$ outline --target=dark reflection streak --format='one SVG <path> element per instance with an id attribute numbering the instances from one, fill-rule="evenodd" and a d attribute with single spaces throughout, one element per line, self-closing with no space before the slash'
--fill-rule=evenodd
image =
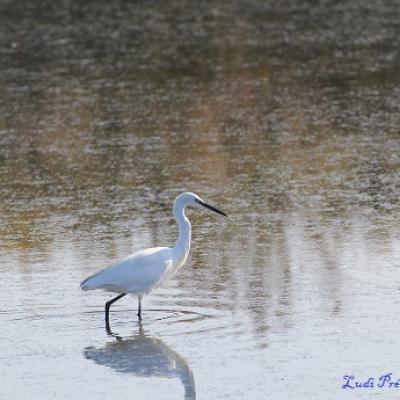
<path id="1" fill-rule="evenodd" d="M 279 307 L 276 311 L 277 316 L 282 317 L 286 323 L 286 317 L 292 313 L 292 305 L 293 307 L 291 296 L 292 298 L 292 265 L 289 254 L 290 254 L 290 248 L 292 244 L 290 236 L 288 233 L 288 226 L 284 225 L 282 228 L 282 242 L 278 244 L 279 248 L 280 260 L 279 259 L 280 265 L 276 265 L 275 268 L 280 270 L 280 279 L 281 283 L 280 292 L 278 295 L 278 307 Z"/>
<path id="2" fill-rule="evenodd" d="M 264 257 L 265 243 L 266 242 L 263 230 L 260 230 L 260 221 L 256 219 L 252 222 L 253 226 L 250 232 L 249 239 L 249 253 L 251 254 L 249 266 L 248 265 L 249 272 L 247 293 L 249 311 L 252 318 L 256 336 L 263 342 L 270 327 L 270 319 L 267 314 L 267 304 L 271 294 L 269 290 L 266 291 L 264 279 L 265 269 L 269 269 L 269 266 L 265 264 L 266 257 Z"/>
<path id="3" fill-rule="evenodd" d="M 319 247 L 321 254 L 321 261 L 322 259 L 324 264 L 323 273 L 323 277 L 324 281 L 321 283 L 321 287 L 326 287 L 330 295 L 329 298 L 334 304 L 331 308 L 334 315 L 338 315 L 341 311 L 341 288 L 342 284 L 341 280 L 341 271 L 337 257 L 340 252 L 341 239 L 332 228 L 323 236 L 323 241 Z M 340 246 L 336 246 L 338 242 Z"/>
<path id="4" fill-rule="evenodd" d="M 192 400 L 196 399 L 196 393 L 194 376 L 186 360 L 180 355 L 160 339 L 154 336 L 147 334 L 144 330 L 142 324 L 139 324 L 139 329 L 137 334 L 130 337 L 123 337 L 111 332 L 109 335 L 115 337 L 116 341 L 108 343 L 102 348 L 86 347 L 83 352 L 84 357 L 91 360 L 100 365 L 104 365 L 117 371 L 117 372 L 129 374 L 139 377 L 179 378 L 184 388 L 184 400 Z"/>
<path id="5" fill-rule="evenodd" d="M 279 303 L 282 308 L 289 309 L 291 305 L 291 298 L 290 300 L 291 292 L 291 265 L 289 257 L 290 247 L 290 243 L 286 234 L 285 241 L 283 244 L 283 248 L 282 253 L 284 255 L 285 259 L 282 266 L 283 271 L 282 272 L 282 288 Z"/>

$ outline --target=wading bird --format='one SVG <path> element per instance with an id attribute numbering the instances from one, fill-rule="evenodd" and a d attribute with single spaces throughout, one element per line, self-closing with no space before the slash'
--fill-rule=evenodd
<path id="1" fill-rule="evenodd" d="M 140 321 L 142 316 L 141 309 L 142 297 L 158 286 L 177 272 L 184 264 L 187 259 L 190 247 L 191 235 L 191 226 L 189 221 L 185 214 L 185 207 L 192 205 L 192 206 L 203 207 L 225 216 L 228 216 L 223 212 L 203 201 L 200 197 L 193 193 L 185 192 L 176 197 L 173 207 L 173 214 L 178 225 L 179 231 L 179 235 L 176 243 L 174 247 L 158 247 L 145 249 L 130 255 L 118 263 L 106 268 L 87 278 L 82 282 L 80 286 L 82 290 L 102 289 L 106 291 L 120 293 L 119 295 L 105 303 L 105 323 L 107 332 L 111 333 L 109 322 L 109 311 L 112 304 L 123 297 L 127 294 L 133 294 L 138 296 L 138 317 Z"/>

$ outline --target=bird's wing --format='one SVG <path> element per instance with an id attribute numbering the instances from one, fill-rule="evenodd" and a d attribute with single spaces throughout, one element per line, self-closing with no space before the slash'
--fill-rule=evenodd
<path id="1" fill-rule="evenodd" d="M 146 293 L 161 283 L 169 270 L 172 266 L 173 262 L 170 248 L 162 247 L 143 250 L 133 254 L 116 264 L 102 270 L 83 281 L 80 287 L 84 290 L 88 290 L 100 288 L 110 291 L 141 294 Z"/>

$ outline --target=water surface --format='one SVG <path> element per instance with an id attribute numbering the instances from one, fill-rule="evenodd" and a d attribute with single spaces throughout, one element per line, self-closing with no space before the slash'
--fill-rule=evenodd
<path id="1" fill-rule="evenodd" d="M 71 2 L 63 0 L 39 4 L 0 1 L 0 240 L 1 316 L 0 367 L 3 398 L 34 399 L 180 399 L 279 399 L 398 398 L 398 390 L 385 388 L 342 390 L 343 375 L 350 374 L 365 379 L 391 372 L 400 376 L 397 346 L 399 295 L 400 242 L 399 171 L 400 164 L 399 105 L 399 11 L 396 2 L 355 1 L 346 5 L 316 1 L 182 2 Z M 192 190 L 230 214 L 229 220 L 197 210 L 187 212 L 194 228 L 190 260 L 180 274 L 145 299 L 143 325 L 136 322 L 136 299 L 126 297 L 113 306 L 111 321 L 115 336 L 105 335 L 102 308 L 110 296 L 100 292 L 81 293 L 77 288 L 84 277 L 142 247 L 173 245 L 178 233 L 170 210 L 174 197 L 184 190 Z"/>

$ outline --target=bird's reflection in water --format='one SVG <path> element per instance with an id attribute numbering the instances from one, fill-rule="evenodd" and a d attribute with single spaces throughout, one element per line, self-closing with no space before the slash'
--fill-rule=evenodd
<path id="1" fill-rule="evenodd" d="M 101 365 L 107 366 L 119 372 L 131 374 L 140 377 L 148 377 L 179 378 L 184 386 L 184 399 L 188 400 L 192 400 L 196 399 L 195 383 L 193 374 L 186 360 L 160 339 L 146 333 L 140 324 L 138 334 L 124 338 L 114 334 L 112 335 L 116 338 L 115 342 L 108 343 L 102 348 L 87 347 L 84 351 L 84 356 L 88 359 L 92 360 Z"/>

